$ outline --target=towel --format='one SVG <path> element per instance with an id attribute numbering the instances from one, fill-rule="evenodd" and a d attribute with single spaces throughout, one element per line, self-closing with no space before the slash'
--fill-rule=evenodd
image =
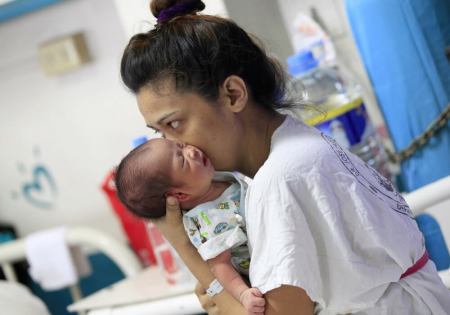
<path id="1" fill-rule="evenodd" d="M 90 269 L 86 259 L 81 256 L 79 250 L 73 249 L 76 253 L 79 269 L 74 262 L 71 251 L 67 245 L 66 240 L 66 228 L 61 227 L 51 229 L 37 232 L 30 235 L 26 238 L 25 244 L 27 260 L 30 266 L 29 273 L 32 279 L 40 285 L 43 289 L 48 291 L 57 290 L 76 284 L 80 275 L 82 276 L 90 273 Z"/>

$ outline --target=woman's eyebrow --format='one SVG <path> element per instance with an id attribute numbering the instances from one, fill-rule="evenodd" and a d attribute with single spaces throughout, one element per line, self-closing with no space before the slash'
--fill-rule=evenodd
<path id="1" fill-rule="evenodd" d="M 165 120 L 169 118 L 173 115 L 177 113 L 179 111 L 174 111 L 169 113 L 168 113 L 164 115 L 157 121 L 157 125 L 161 125 Z"/>

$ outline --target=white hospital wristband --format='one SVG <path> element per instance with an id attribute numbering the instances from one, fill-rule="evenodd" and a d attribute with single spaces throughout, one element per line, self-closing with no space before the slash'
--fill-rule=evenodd
<path id="1" fill-rule="evenodd" d="M 212 297 L 216 295 L 217 294 L 221 293 L 223 290 L 223 288 L 219 281 L 216 279 L 214 279 L 210 284 L 209 288 L 206 291 L 207 295 L 210 297 Z"/>

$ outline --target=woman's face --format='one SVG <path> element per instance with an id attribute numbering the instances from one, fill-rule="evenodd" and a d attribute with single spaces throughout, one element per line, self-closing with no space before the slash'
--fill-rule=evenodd
<path id="1" fill-rule="evenodd" d="M 218 103 L 212 103 L 195 93 L 176 93 L 169 87 L 163 87 L 157 90 L 150 87 L 146 87 L 141 89 L 137 95 L 139 109 L 149 127 L 160 133 L 168 139 L 175 140 L 198 147 L 209 157 L 215 169 L 232 171 L 237 168 L 240 134 L 241 128 L 236 114 L 227 107 Z"/>

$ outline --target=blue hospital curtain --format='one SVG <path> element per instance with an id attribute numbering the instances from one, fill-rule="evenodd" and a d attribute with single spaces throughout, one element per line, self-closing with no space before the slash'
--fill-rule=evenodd
<path id="1" fill-rule="evenodd" d="M 392 139 L 398 152 L 408 146 L 413 139 L 422 133 L 433 120 L 440 114 L 450 101 L 450 63 L 445 54 L 445 48 L 450 46 L 450 0 L 346 0 L 346 8 L 353 34 L 363 61 L 370 78 Z M 450 123 L 422 149 L 410 158 L 402 163 L 402 171 L 401 180 L 406 191 L 411 191 L 450 174 Z"/>

